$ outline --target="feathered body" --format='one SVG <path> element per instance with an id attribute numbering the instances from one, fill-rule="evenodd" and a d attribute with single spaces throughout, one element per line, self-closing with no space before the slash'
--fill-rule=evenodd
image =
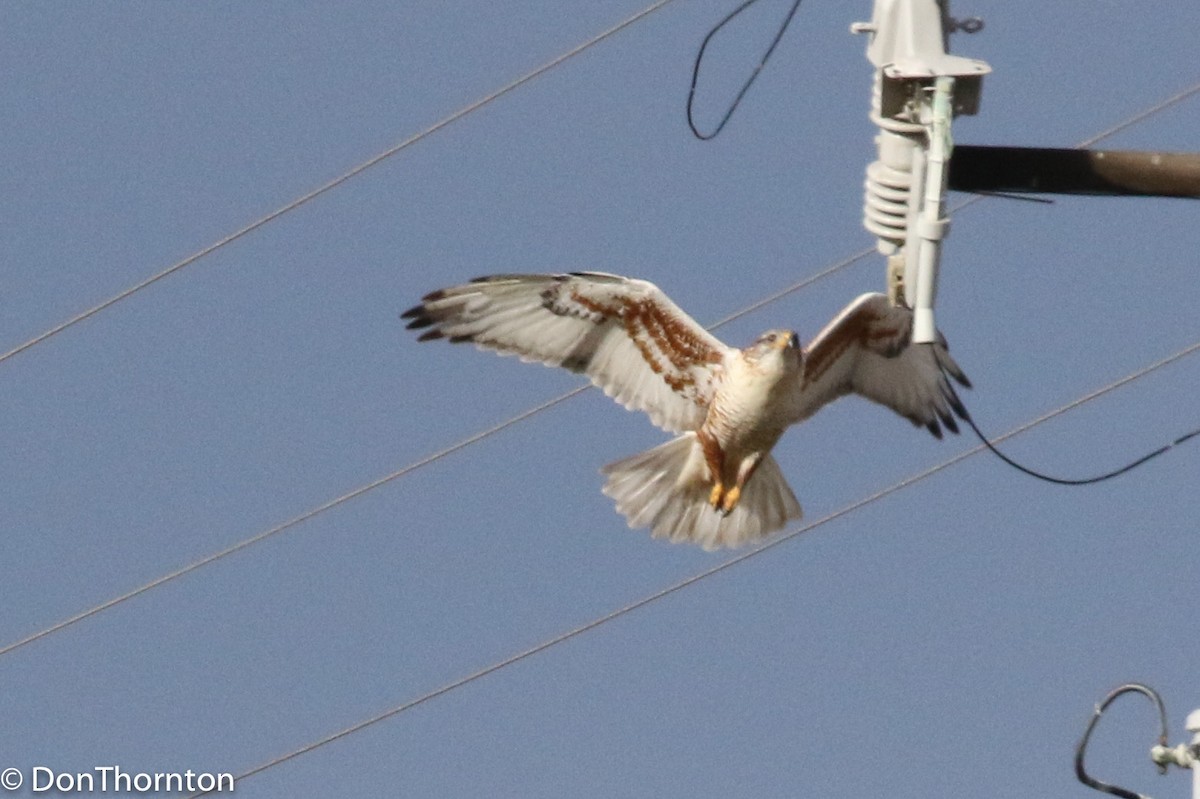
<path id="1" fill-rule="evenodd" d="M 770 330 L 745 349 L 729 348 L 697 324 L 651 283 L 600 273 L 575 273 L 560 275 L 499 275 L 431 293 L 405 314 L 411 328 L 429 328 L 420 340 L 446 338 L 584 373 L 610 396 L 630 409 L 645 411 L 656 425 L 681 435 L 672 441 L 602 468 L 607 480 L 604 489 L 632 527 L 649 527 L 655 536 L 696 543 L 707 548 L 739 545 L 773 532 L 801 514 L 801 508 L 770 452 L 786 429 L 840 396 L 854 392 L 887 406 L 941 438 L 941 425 L 957 433 L 953 415 L 967 416 L 945 377 L 947 373 L 966 387 L 970 384 L 949 355 L 943 340 L 931 346 L 910 347 L 911 311 L 891 307 L 881 294 L 865 294 L 853 301 L 804 349 L 793 331 Z"/>

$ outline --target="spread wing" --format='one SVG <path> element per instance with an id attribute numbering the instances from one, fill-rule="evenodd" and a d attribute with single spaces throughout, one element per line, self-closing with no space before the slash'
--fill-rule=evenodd
<path id="1" fill-rule="evenodd" d="M 828 402 L 850 393 L 856 393 L 890 408 L 919 426 L 925 426 L 935 437 L 942 438 L 941 424 L 956 434 L 958 429 L 954 414 L 966 420 L 967 414 L 948 380 L 947 374 L 966 388 L 971 383 L 949 354 L 944 337 L 939 332 L 938 343 L 930 345 L 911 344 L 912 314 L 909 309 L 892 307 L 883 294 L 871 293 L 862 295 L 847 306 L 805 349 L 804 385 L 798 397 L 793 422 L 806 418 Z"/>
<path id="2" fill-rule="evenodd" d="M 471 341 L 480 347 L 588 375 L 592 382 L 627 408 L 645 411 L 655 424 L 673 433 L 696 429 L 703 421 L 729 349 L 676 306 L 661 290 L 649 282 L 605 274 L 587 272 L 558 275 L 495 275 L 431 293 L 402 315 L 411 328 L 430 328 L 419 340 L 446 338 L 453 343 Z"/>

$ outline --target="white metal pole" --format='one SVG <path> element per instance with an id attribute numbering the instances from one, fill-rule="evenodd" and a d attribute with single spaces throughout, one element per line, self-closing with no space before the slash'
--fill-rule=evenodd
<path id="1" fill-rule="evenodd" d="M 914 313 L 912 341 L 919 344 L 936 342 L 937 336 L 934 315 L 938 270 L 940 264 L 941 244 L 948 230 L 949 220 L 943 217 L 944 203 L 949 162 L 952 150 L 951 127 L 951 103 L 955 79 L 949 76 L 938 76 L 935 80 L 926 156 L 928 165 L 924 178 L 925 190 L 916 232 L 920 238 L 913 279 L 906 284 L 911 292 L 909 302 Z"/>

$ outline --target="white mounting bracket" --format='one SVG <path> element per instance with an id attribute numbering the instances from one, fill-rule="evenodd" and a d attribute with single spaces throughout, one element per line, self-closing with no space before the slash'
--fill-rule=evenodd
<path id="1" fill-rule="evenodd" d="M 1164 745 L 1156 745 L 1151 750 L 1151 759 L 1164 774 L 1167 768 L 1172 765 L 1182 768 L 1192 769 L 1193 775 L 1193 799 L 1200 799 L 1200 708 L 1189 714 L 1186 723 L 1187 730 L 1193 734 L 1191 744 L 1180 744 L 1174 747 L 1168 747 Z"/>
<path id="2" fill-rule="evenodd" d="M 949 16 L 948 0 L 876 0 L 871 22 L 851 25 L 851 32 L 871 34 L 866 57 L 876 67 L 870 118 L 881 129 L 876 138 L 879 158 L 867 167 L 864 227 L 878 238 L 877 250 L 888 258 L 888 285 L 890 302 L 914 309 L 914 343 L 932 343 L 937 337 L 933 313 L 942 240 L 948 232 L 949 220 L 944 214 L 947 175 L 952 148 L 951 124 L 954 116 L 977 114 L 984 75 L 991 71 L 985 62 L 947 54 L 947 34 L 958 29 L 973 33 L 983 27 L 978 19 L 958 21 Z"/>

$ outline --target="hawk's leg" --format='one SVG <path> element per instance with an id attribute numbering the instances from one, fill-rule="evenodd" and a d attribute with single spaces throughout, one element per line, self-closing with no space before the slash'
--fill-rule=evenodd
<path id="1" fill-rule="evenodd" d="M 713 485 L 707 502 L 715 509 L 720 509 L 726 494 L 722 477 L 724 465 L 724 453 L 718 441 L 702 430 L 697 432 L 697 438 L 701 446 Z"/>
<path id="2" fill-rule="evenodd" d="M 763 453 L 756 453 L 743 460 L 739 468 L 735 485 L 725 493 L 721 506 L 721 511 L 727 515 L 737 506 L 743 489 L 752 476 L 759 465 L 764 455 Z"/>

